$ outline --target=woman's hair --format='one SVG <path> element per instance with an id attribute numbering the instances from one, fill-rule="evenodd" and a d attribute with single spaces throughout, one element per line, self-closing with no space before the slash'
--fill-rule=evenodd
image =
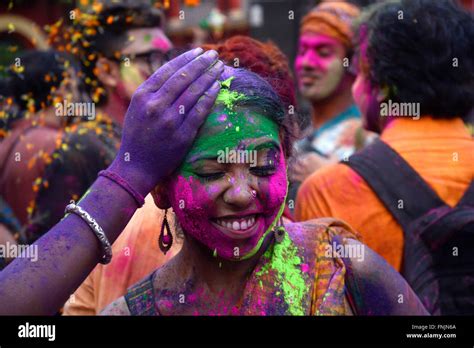
<path id="1" fill-rule="evenodd" d="M 149 1 L 127 0 L 122 1 L 106 0 L 89 7 L 85 12 L 75 9 L 76 17 L 70 25 L 62 24 L 50 32 L 49 37 L 51 44 L 59 50 L 72 53 L 81 64 L 81 68 L 84 73 L 86 91 L 94 102 L 99 106 L 105 104 L 108 98 L 105 88 L 98 78 L 97 63 L 100 57 L 105 57 L 119 62 L 123 59 L 122 51 L 130 42 L 127 32 L 132 29 L 145 28 L 161 28 L 163 24 L 163 11 L 157 8 Z"/>
<path id="2" fill-rule="evenodd" d="M 52 50 L 44 51 L 30 50 L 19 56 L 22 69 L 19 70 L 14 68 L 11 69 L 8 82 L 10 91 L 9 94 L 22 111 L 26 111 L 29 107 L 34 106 L 34 112 L 43 109 L 51 105 L 53 101 L 51 93 L 54 88 L 58 88 L 65 78 L 75 78 L 66 75 L 66 72 L 69 67 L 73 67 L 77 72 L 79 68 L 72 58 L 63 53 L 57 52 Z"/>
<path id="3" fill-rule="evenodd" d="M 472 107 L 474 96 L 474 15 L 464 10 L 451 0 L 399 0 L 377 4 L 363 13 L 357 25 L 359 44 L 364 41 L 367 45 L 367 64 L 363 70 L 373 84 L 389 91 L 388 98 L 395 102 L 402 103 L 412 102 L 419 103 L 421 114 L 429 115 L 440 118 L 449 118 L 466 115 Z"/>
<path id="4" fill-rule="evenodd" d="M 293 106 L 296 110 L 296 100 L 293 76 L 287 58 L 281 50 L 273 42 L 261 42 L 250 37 L 241 35 L 237 35 L 229 38 L 223 42 L 218 44 L 206 44 L 202 46 L 205 50 L 216 50 L 219 55 L 219 59 L 223 61 L 226 65 L 247 69 L 257 74 L 268 82 L 279 96 L 285 107 Z"/>
<path id="5" fill-rule="evenodd" d="M 230 84 L 229 91 L 245 95 L 243 98 L 238 98 L 233 102 L 232 107 L 237 108 L 241 107 L 253 110 L 277 123 L 279 130 L 279 134 L 282 141 L 282 146 L 286 157 L 290 157 L 294 135 L 293 124 L 286 115 L 284 104 L 268 82 L 256 74 L 245 69 L 237 69 L 226 66 L 224 71 L 221 76 L 221 81 L 233 77 Z M 185 234 L 178 220 L 179 219 L 175 219 L 175 235 L 179 240 L 185 238 Z"/>
<path id="6" fill-rule="evenodd" d="M 279 96 L 268 82 L 256 74 L 245 69 L 238 69 L 226 67 L 221 77 L 224 80 L 233 77 L 230 85 L 229 90 L 246 96 L 235 101 L 234 107 L 241 107 L 250 108 L 257 111 L 277 123 L 282 141 L 285 154 L 288 157 L 291 153 L 292 145 L 294 137 L 294 133 L 293 124 L 287 116 L 285 107 Z"/>

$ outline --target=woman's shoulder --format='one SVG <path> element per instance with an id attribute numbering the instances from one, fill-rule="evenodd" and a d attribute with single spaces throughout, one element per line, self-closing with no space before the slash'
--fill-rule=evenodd
<path id="1" fill-rule="evenodd" d="M 353 229 L 350 225 L 341 220 L 333 218 L 319 218 L 300 222 L 285 224 L 285 228 L 292 239 L 296 241 L 307 242 L 311 241 L 324 242 L 332 242 L 333 238 L 343 239 L 348 238 L 356 240 L 361 240 L 360 234 Z"/>
<path id="2" fill-rule="evenodd" d="M 290 238 L 298 244 L 305 246 L 312 246 L 319 264 L 319 268 L 327 271 L 335 264 L 345 269 L 344 286 L 347 290 L 348 299 L 353 313 L 360 315 L 427 315 L 426 311 L 416 295 L 400 274 L 394 269 L 379 255 L 360 241 L 359 234 L 343 221 L 330 218 L 325 218 L 296 223 L 288 224 L 287 229 Z"/>
<path id="3" fill-rule="evenodd" d="M 124 296 L 122 296 L 113 302 L 103 309 L 100 315 L 111 316 L 130 316 L 131 314 L 128 305 Z"/>
<path id="4" fill-rule="evenodd" d="M 119 298 L 106 307 L 101 313 L 101 315 L 155 315 L 154 277 L 158 270 L 156 270 L 127 289 L 125 295 Z"/>

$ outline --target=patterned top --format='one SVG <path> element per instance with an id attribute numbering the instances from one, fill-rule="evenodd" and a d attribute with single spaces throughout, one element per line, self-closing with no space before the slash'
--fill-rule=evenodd
<path id="1" fill-rule="evenodd" d="M 271 245 L 261 257 L 246 284 L 237 314 L 242 315 L 343 315 L 350 314 L 347 309 L 345 280 L 346 268 L 344 262 L 335 253 L 330 252 L 336 242 L 334 237 L 358 239 L 358 235 L 342 222 L 331 219 L 323 219 L 305 223 L 305 227 L 297 232 L 286 232 L 279 241 L 275 237 Z M 129 289 L 125 297 L 131 315 L 160 315 L 156 305 L 155 290 L 153 286 L 154 273 L 153 273 Z"/>

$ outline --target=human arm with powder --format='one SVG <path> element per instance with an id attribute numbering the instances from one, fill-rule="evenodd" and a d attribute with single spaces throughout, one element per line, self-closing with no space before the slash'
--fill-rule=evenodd
<path id="1" fill-rule="evenodd" d="M 346 239 L 342 241 L 339 240 L 340 245 L 353 250 L 361 250 L 357 258 L 344 257 L 343 261 L 346 267 L 346 294 L 352 310 L 357 315 L 387 315 L 391 316 L 408 315 L 430 315 L 416 294 L 404 278 L 379 255 L 372 250 L 367 246 L 354 239 Z"/>
<path id="2" fill-rule="evenodd" d="M 217 52 L 211 51 L 202 55 L 200 48 L 185 53 L 162 67 L 140 86 L 133 97 L 126 116 L 121 148 L 118 155 L 108 170 L 119 175 L 142 196 L 148 194 L 158 182 L 175 170 L 191 145 L 198 129 L 212 107 L 219 90 L 217 79 L 223 70 L 223 64 L 214 64 L 217 59 Z M 54 314 L 87 276 L 100 259 L 102 252 L 97 238 L 86 223 L 75 214 L 70 214 L 30 247 L 38 248 L 38 260 L 34 264 L 27 259 L 18 258 L 0 273 L 0 315 L 43 315 Z M 102 228 L 111 244 L 117 238 L 137 208 L 137 203 L 127 191 L 110 179 L 100 176 L 80 201 L 80 206 L 92 216 Z M 182 104 L 187 112 L 183 114 L 178 112 Z"/>

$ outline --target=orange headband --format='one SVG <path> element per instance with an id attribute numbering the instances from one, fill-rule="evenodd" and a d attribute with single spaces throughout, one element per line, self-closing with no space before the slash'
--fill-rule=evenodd
<path id="1" fill-rule="evenodd" d="M 324 2 L 315 7 L 311 12 L 304 17 L 301 23 L 301 33 L 309 32 L 327 35 L 338 40 L 347 48 L 352 48 L 352 38 L 353 34 L 351 26 L 353 21 L 360 13 L 359 9 L 354 5 L 341 1 L 334 2 Z"/>

